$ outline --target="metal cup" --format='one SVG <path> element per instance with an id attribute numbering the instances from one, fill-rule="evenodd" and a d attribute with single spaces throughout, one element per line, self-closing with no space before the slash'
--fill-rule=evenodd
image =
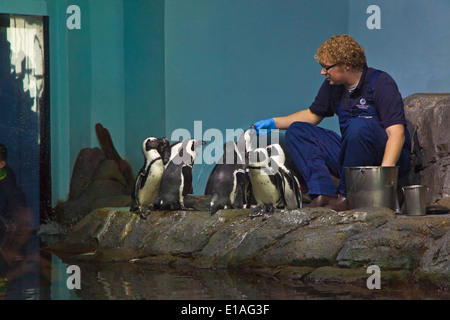
<path id="1" fill-rule="evenodd" d="M 406 186 L 402 187 L 404 195 L 404 199 L 406 215 L 411 216 L 421 216 L 426 215 L 426 186 L 422 185 L 412 185 L 410 186 Z"/>

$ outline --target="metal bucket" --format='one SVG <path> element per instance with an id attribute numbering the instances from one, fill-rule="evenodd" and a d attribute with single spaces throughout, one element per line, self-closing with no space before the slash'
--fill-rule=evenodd
<path id="1" fill-rule="evenodd" d="M 363 166 L 361 167 L 346 167 L 345 169 L 347 189 L 347 198 L 351 209 L 363 207 L 386 207 L 399 212 L 397 194 L 398 166 L 392 167 L 370 166 Z"/>
<path id="2" fill-rule="evenodd" d="M 412 216 L 419 216 L 426 215 L 426 186 L 422 185 L 412 185 L 410 186 L 406 186 L 402 187 L 403 192 L 405 197 L 404 196 L 405 210 L 407 215 Z"/>

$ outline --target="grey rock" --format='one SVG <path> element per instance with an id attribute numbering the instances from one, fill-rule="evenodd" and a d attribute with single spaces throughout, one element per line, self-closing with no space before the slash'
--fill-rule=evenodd
<path id="1" fill-rule="evenodd" d="M 405 180 L 404 184 L 416 184 L 420 183 L 428 186 L 427 199 L 427 204 L 433 204 L 441 200 L 450 198 L 450 136 L 448 133 L 448 125 L 450 122 L 450 94 L 414 94 L 404 99 L 406 117 L 413 142 L 412 151 L 412 157 L 413 171 Z"/>
<path id="2" fill-rule="evenodd" d="M 77 224 L 65 239 L 49 247 L 49 251 L 75 254 L 77 259 L 93 261 L 133 261 L 137 263 L 203 268 L 269 269 L 276 270 L 290 268 L 295 273 L 298 268 L 303 268 L 301 278 L 307 281 L 336 281 L 341 278 L 344 282 L 360 280 L 368 265 L 375 264 L 385 271 L 410 277 L 415 276 L 445 284 L 450 282 L 443 273 L 448 273 L 450 215 L 430 217 L 397 217 L 392 210 L 385 208 L 364 208 L 341 212 L 323 208 L 309 208 L 275 213 L 270 219 L 263 221 L 259 218 L 251 219 L 247 216 L 251 211 L 247 209 L 220 210 L 213 217 L 201 206 L 200 211 L 155 211 L 144 220 L 126 208 L 103 208 L 94 210 Z M 186 197 L 201 203 L 207 203 L 206 197 Z M 322 279 L 331 271 L 329 279 Z"/>

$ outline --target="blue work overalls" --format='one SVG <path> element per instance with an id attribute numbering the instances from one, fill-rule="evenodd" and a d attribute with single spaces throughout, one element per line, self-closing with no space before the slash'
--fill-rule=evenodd
<path id="1" fill-rule="evenodd" d="M 367 93 L 359 100 L 358 105 L 350 108 L 341 108 L 340 101 L 342 86 L 333 86 L 333 100 L 336 107 L 342 138 L 333 131 L 304 122 L 294 122 L 288 129 L 285 136 L 287 146 L 296 165 L 306 182 L 309 194 L 313 197 L 320 194 L 337 197 L 337 192 L 347 197 L 347 190 L 345 180 L 345 167 L 362 166 L 377 166 L 381 165 L 388 136 L 381 122 L 374 103 L 373 95 L 375 82 L 381 71 L 377 70 L 373 73 Z M 405 127 L 405 143 L 398 162 L 400 178 L 410 171 L 410 140 L 409 133 Z M 337 189 L 332 176 L 340 179 Z"/>

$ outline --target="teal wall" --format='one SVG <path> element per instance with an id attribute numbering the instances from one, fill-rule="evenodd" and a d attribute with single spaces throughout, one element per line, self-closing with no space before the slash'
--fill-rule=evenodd
<path id="1" fill-rule="evenodd" d="M 133 0 L 125 0 L 124 5 L 124 13 L 125 63 L 124 67 L 125 71 L 125 138 L 126 142 L 124 154 L 132 165 L 136 175 L 143 163 L 144 159 L 141 150 L 142 141 L 149 136 L 160 137 L 166 135 L 165 110 L 165 70 L 164 23 L 164 0 L 153 1 Z"/>
<path id="2" fill-rule="evenodd" d="M 186 128 L 193 134 L 194 120 L 201 120 L 203 132 L 210 128 L 220 129 L 225 136 L 225 129 L 247 128 L 254 122 L 269 117 L 289 114 L 310 106 L 324 77 L 320 76 L 320 69 L 314 59 L 315 51 L 320 44 L 332 35 L 347 32 L 347 1 L 273 1 L 249 0 L 245 1 L 223 0 L 165 0 L 166 93 L 166 132 L 168 136 L 177 128 Z M 194 167 L 194 193 L 203 194 L 206 181 L 213 166 L 200 164 Z"/>
<path id="3" fill-rule="evenodd" d="M 247 128 L 252 122 L 269 117 L 288 114 L 308 107 L 313 100 L 323 79 L 313 57 L 318 46 L 333 34 L 348 33 L 356 38 L 366 49 L 369 65 L 388 71 L 395 78 L 404 97 L 417 92 L 448 92 L 450 85 L 448 57 L 450 53 L 450 24 L 447 14 L 450 10 L 450 0 L 387 0 L 381 1 L 361 0 L 74 0 L 0 0 L 0 12 L 50 15 L 51 121 L 53 202 L 66 197 L 73 165 L 80 148 L 99 146 L 93 125 L 99 122 L 109 129 L 117 149 L 132 165 L 136 174 L 142 164 L 141 141 L 148 136 L 170 136 L 175 129 L 184 128 L 193 133 L 193 122 L 201 119 L 203 132 L 210 128 L 225 129 Z M 80 5 L 82 30 L 66 29 L 67 5 Z M 366 27 L 367 7 L 373 4 L 381 7 L 381 30 L 370 30 Z M 212 166 L 197 165 L 194 171 L 195 193 L 201 194 Z M 334 130 L 338 128 L 335 117 L 324 121 L 323 126 Z"/>
<path id="4" fill-rule="evenodd" d="M 419 92 L 432 93 L 450 92 L 450 21 L 449 17 L 450 9 L 450 0 L 431 0 L 427 1 L 417 0 L 349 0 L 349 34 L 353 35 L 365 47 L 369 64 L 375 67 L 386 71 L 392 75 L 397 82 L 403 97 Z M 368 6 L 373 4 L 379 6 L 381 11 L 381 30 L 370 30 L 366 27 L 366 20 L 368 16 L 365 12 Z"/>

